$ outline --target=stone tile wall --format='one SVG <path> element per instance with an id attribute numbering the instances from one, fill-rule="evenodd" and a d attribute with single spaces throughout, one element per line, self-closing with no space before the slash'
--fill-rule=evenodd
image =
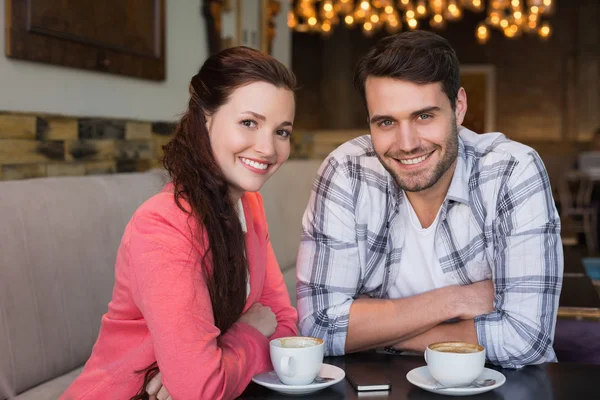
<path id="1" fill-rule="evenodd" d="M 141 171 L 162 166 L 162 146 L 171 140 L 176 124 L 172 122 L 158 121 L 136 121 L 101 118 L 72 117 L 41 114 L 25 114 L 0 111 L 0 180 L 11 180 L 53 176 L 67 176 L 101 174 Z M 290 158 L 323 158 L 338 145 L 353 137 L 354 132 L 333 133 L 323 132 L 300 132 L 294 132 L 292 139 L 292 153 Z"/>
<path id="2" fill-rule="evenodd" d="M 41 114 L 0 113 L 0 180 L 9 180 L 51 176 L 66 176 L 141 171 L 160 166 L 162 154 L 162 145 L 170 140 L 175 124 L 171 122 L 132 121 L 98 118 L 70 117 Z"/>

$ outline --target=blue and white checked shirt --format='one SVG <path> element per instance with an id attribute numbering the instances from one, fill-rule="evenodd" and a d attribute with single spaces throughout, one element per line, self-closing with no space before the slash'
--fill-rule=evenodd
<path id="1" fill-rule="evenodd" d="M 508 368 L 557 360 L 552 347 L 563 271 L 563 256 L 560 235 L 560 221 L 554 203 L 546 170 L 539 156 L 533 149 L 508 139 L 500 133 L 478 134 L 460 127 L 457 164 L 447 196 L 442 206 L 439 223 L 435 236 L 435 245 L 441 268 L 448 280 L 458 285 L 466 285 L 486 279 L 493 279 L 495 290 L 494 312 L 474 319 L 479 342 L 486 347 L 488 360 Z M 365 135 L 349 141 L 333 151 L 323 163 L 313 186 L 311 197 L 303 218 L 303 233 L 297 261 L 297 300 L 302 334 L 322 338 L 326 343 L 326 352 L 330 355 L 344 355 L 350 307 L 354 299 L 363 294 L 376 298 L 386 298 L 390 287 L 396 280 L 403 250 L 406 221 L 399 209 L 406 199 L 390 174 L 383 168 L 374 151 L 370 135 Z"/>

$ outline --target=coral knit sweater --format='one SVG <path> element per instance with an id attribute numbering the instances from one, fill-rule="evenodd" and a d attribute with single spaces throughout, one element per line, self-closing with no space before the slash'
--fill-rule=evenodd
<path id="1" fill-rule="evenodd" d="M 175 205 L 172 184 L 138 208 L 127 226 L 117 255 L 113 295 L 106 314 L 102 317 L 101 328 L 91 356 L 81 374 L 60 398 L 62 399 L 128 399 L 137 393 L 143 382 L 143 374 L 134 373 L 157 361 L 162 374 L 162 382 L 174 400 L 235 398 L 241 394 L 255 374 L 272 369 L 269 353 L 269 339 L 297 335 L 297 312 L 291 305 L 285 284 L 270 243 L 261 195 L 257 193 L 243 194 L 242 201 L 246 224 L 246 251 L 249 267 L 250 290 L 244 311 L 257 302 L 270 307 L 276 315 L 278 326 L 274 336 L 267 338 L 249 324 L 237 322 L 223 336 L 214 324 L 213 311 L 206 283 L 196 261 L 203 255 L 193 244 L 194 222 Z"/>

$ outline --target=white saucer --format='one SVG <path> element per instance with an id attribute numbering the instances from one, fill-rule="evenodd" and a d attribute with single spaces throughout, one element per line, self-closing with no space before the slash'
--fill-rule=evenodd
<path id="1" fill-rule="evenodd" d="M 465 396 L 478 394 L 493 390 L 503 385 L 506 380 L 505 376 L 501 373 L 493 369 L 485 368 L 483 373 L 476 380 L 487 379 L 492 379 L 497 380 L 495 384 L 491 386 L 479 388 L 472 387 L 460 388 L 436 389 L 441 386 L 431 375 L 426 365 L 412 370 L 406 375 L 407 380 L 411 383 L 429 392 L 453 396 Z"/>
<path id="2" fill-rule="evenodd" d="M 291 395 L 302 395 L 312 393 L 324 389 L 337 383 L 344 379 L 346 373 L 340 368 L 329 364 L 323 363 L 318 375 L 325 378 L 335 378 L 331 381 L 320 383 L 313 383 L 306 385 L 286 385 L 281 382 L 274 371 L 261 373 L 256 375 L 252 379 L 252 381 L 260 385 L 281 393 Z"/>

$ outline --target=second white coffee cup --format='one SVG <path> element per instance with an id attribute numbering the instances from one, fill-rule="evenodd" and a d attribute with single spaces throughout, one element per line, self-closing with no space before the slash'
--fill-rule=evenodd
<path id="1" fill-rule="evenodd" d="M 270 342 L 270 354 L 272 363 L 275 371 L 281 382 L 287 385 L 307 385 L 313 382 L 318 374 L 323 362 L 324 352 L 324 343 L 321 339 L 309 337 L 287 337 L 283 338 L 275 339 Z"/>
<path id="2" fill-rule="evenodd" d="M 425 352 L 425 358 L 431 376 L 444 386 L 453 386 L 468 385 L 478 378 L 484 370 L 486 352 L 482 345 L 462 342 L 441 342 L 428 345 Z"/>

